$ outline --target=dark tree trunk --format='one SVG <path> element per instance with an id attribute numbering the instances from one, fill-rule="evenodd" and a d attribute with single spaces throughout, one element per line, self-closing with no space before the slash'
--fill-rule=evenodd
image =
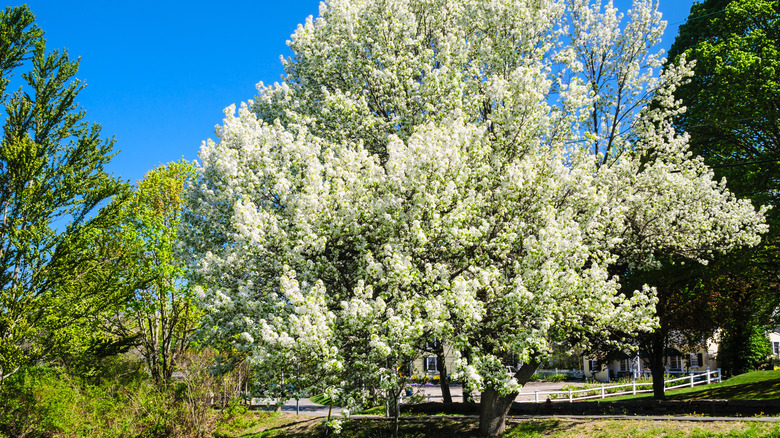
<path id="1" fill-rule="evenodd" d="M 506 419 L 509 411 L 518 393 L 512 393 L 502 397 L 494 388 L 485 388 L 485 391 L 481 394 L 480 409 L 480 422 L 479 424 L 480 436 L 485 437 L 496 437 L 503 433 L 506 427 Z M 516 372 L 515 377 L 520 384 L 524 384 L 528 382 L 538 367 L 540 363 L 533 359 L 531 362 L 523 364 L 520 369 Z"/>
<path id="2" fill-rule="evenodd" d="M 537 360 L 533 359 L 528 363 L 523 364 L 514 375 L 519 384 L 524 385 L 529 381 L 538 368 L 540 364 Z"/>
<path id="3" fill-rule="evenodd" d="M 440 384 L 444 403 L 452 403 L 452 397 L 450 389 L 450 383 L 448 373 L 446 366 L 444 353 L 442 343 L 439 341 L 438 346 L 439 346 L 436 352 L 437 362 L 437 366 L 440 377 Z"/>
<path id="4" fill-rule="evenodd" d="M 512 393 L 502 397 L 499 392 L 491 388 L 485 388 L 481 395 L 480 408 L 480 416 L 479 429 L 481 437 L 497 437 L 503 433 L 506 427 L 506 418 L 513 402 L 518 393 Z"/>
<path id="5" fill-rule="evenodd" d="M 649 365 L 652 376 L 653 395 L 654 399 L 661 400 L 665 399 L 665 384 L 664 380 L 665 374 L 664 356 L 665 336 L 658 330 L 651 334 L 649 341 L 645 347 L 648 357 Z"/>

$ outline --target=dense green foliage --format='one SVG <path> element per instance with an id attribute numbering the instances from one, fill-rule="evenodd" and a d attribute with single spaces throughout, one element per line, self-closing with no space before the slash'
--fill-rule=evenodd
<path id="1" fill-rule="evenodd" d="M 720 257 L 706 267 L 694 266 L 686 270 L 689 283 L 681 289 L 694 290 L 700 302 L 707 303 L 703 312 L 695 312 L 698 321 L 714 321 L 725 333 L 720 355 L 726 373 L 739 373 L 764 362 L 764 344 L 753 342 L 755 327 L 769 327 L 778 322 L 773 320 L 774 311 L 780 304 L 780 294 L 777 289 L 780 252 L 777 247 L 780 216 L 777 202 L 780 194 L 780 80 L 780 3 L 772 0 L 708 0 L 693 5 L 688 21 L 680 27 L 680 33 L 670 51 L 669 58 L 675 62 L 683 56 L 696 61 L 695 74 L 690 83 L 680 86 L 675 94 L 688 109 L 676 119 L 677 128 L 688 133 L 692 152 L 702 156 L 719 177 L 725 177 L 729 188 L 738 196 L 751 198 L 755 205 L 773 205 L 767 216 L 770 228 L 761 245 Z"/>
<path id="2" fill-rule="evenodd" d="M 144 363 L 137 359 L 115 356 L 104 364 L 101 382 L 97 383 L 64 373 L 61 367 L 27 367 L 9 378 L 0 390 L 0 437 L 190 437 L 210 437 L 218 426 L 224 423 L 235 423 L 235 418 L 246 411 L 241 398 L 233 398 L 220 410 L 213 409 L 208 402 L 218 400 L 215 396 L 233 394 L 230 390 L 234 383 L 231 375 L 215 376 L 207 368 L 214 355 L 208 351 L 187 355 L 187 372 L 175 386 L 159 385 L 148 378 Z"/>
<path id="3" fill-rule="evenodd" d="M 719 347 L 718 359 L 721 367 L 728 370 L 735 374 L 741 374 L 758 368 L 763 365 L 767 365 L 767 359 L 772 353 L 771 347 L 763 327 L 757 326 L 745 328 L 744 332 L 735 333 L 731 332 L 725 332 L 721 340 Z"/>
<path id="4" fill-rule="evenodd" d="M 777 175 L 780 170 L 780 134 L 778 98 L 780 94 L 780 3 L 770 0 L 710 0 L 694 4 L 687 22 L 680 27 L 680 33 L 670 51 L 669 56 L 672 60 L 684 54 L 688 59 L 696 61 L 695 74 L 690 83 L 679 88 L 675 94 L 689 109 L 677 119 L 678 126 L 690 134 L 692 151 L 700 154 L 715 167 L 720 175 L 727 177 L 729 188 L 740 196 L 748 196 L 757 203 L 777 204 L 780 185 Z M 763 162 L 750 165 L 741 164 L 754 161 Z M 775 211 L 769 214 L 777 218 L 779 213 Z"/>
<path id="5" fill-rule="evenodd" d="M 178 359 L 187 349 L 192 334 L 197 326 L 198 315 L 190 285 L 185 279 L 186 275 L 185 269 L 177 254 L 179 244 L 178 231 L 182 208 L 182 196 L 185 184 L 194 171 L 191 165 L 185 161 L 168 164 L 149 171 L 128 199 L 121 202 L 121 219 L 114 232 L 118 245 L 134 255 L 133 262 L 123 267 L 125 277 L 131 280 L 133 294 L 127 306 L 111 309 L 103 313 L 104 326 L 114 339 L 132 339 L 139 349 L 152 377 L 158 381 L 169 381 Z"/>
<path id="6" fill-rule="evenodd" d="M 100 126 L 87 123 L 75 100 L 84 85 L 75 78 L 79 62 L 70 60 L 66 52 L 47 51 L 42 31 L 33 24 L 34 16 L 26 7 L 8 7 L 0 13 L 0 99 L 4 118 L 0 154 L 0 382 L 24 366 L 53 354 L 76 333 L 68 329 L 96 309 L 121 298 L 109 292 L 122 290 L 112 286 L 122 280 L 112 275 L 110 267 L 126 256 L 121 248 L 104 246 L 100 237 L 117 215 L 111 207 L 99 208 L 108 200 L 123 193 L 127 186 L 105 173 L 104 166 L 111 160 L 113 142 L 100 139 Z M 16 70 L 25 70 L 18 79 L 22 87 L 12 93 L 7 90 Z"/>

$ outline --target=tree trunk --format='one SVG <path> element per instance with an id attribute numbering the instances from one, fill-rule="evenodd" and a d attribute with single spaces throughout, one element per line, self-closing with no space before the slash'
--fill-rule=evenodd
<path id="1" fill-rule="evenodd" d="M 505 431 L 506 423 L 506 419 L 509 411 L 518 393 L 513 393 L 502 397 L 498 392 L 492 388 L 486 388 L 481 395 L 480 408 L 480 436 L 485 437 L 496 437 Z M 533 358 L 530 362 L 523 364 L 513 377 L 522 385 L 528 382 L 538 367 L 540 363 Z"/>
<path id="2" fill-rule="evenodd" d="M 481 395 L 480 408 L 480 416 L 479 429 L 481 437 L 496 437 L 503 433 L 506 427 L 506 418 L 513 402 L 518 393 L 512 393 L 502 397 L 499 392 L 491 388 L 485 388 Z"/>
<path id="3" fill-rule="evenodd" d="M 436 352 L 437 360 L 437 365 L 440 377 L 440 383 L 442 394 L 443 399 L 443 403 L 452 403 L 452 397 L 450 389 L 450 383 L 445 361 L 445 358 L 443 350 L 442 344 L 443 343 L 439 342 L 439 348 Z"/>
<path id="4" fill-rule="evenodd" d="M 400 412 L 400 401 L 401 389 L 394 389 L 392 390 L 388 390 L 387 394 L 386 407 L 386 412 L 387 416 L 393 418 L 393 436 L 398 437 L 399 424 Z"/>
<path id="5" fill-rule="evenodd" d="M 386 407 L 387 405 L 387 416 L 391 418 L 395 418 L 399 413 L 399 402 L 400 392 L 394 389 L 395 390 L 389 390 L 387 394 Z"/>
<path id="6" fill-rule="evenodd" d="M 665 339 L 661 333 L 653 333 L 649 344 L 646 349 L 647 351 L 649 362 L 649 366 L 652 374 L 653 394 L 654 399 L 659 400 L 665 399 L 665 384 L 664 379 L 665 375 L 664 354 Z"/>

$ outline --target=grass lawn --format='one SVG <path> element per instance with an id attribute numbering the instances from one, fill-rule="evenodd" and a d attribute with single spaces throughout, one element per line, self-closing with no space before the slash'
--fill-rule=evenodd
<path id="1" fill-rule="evenodd" d="M 643 438 L 668 437 L 780 437 L 780 423 L 728 422 L 693 422 L 638 420 L 589 420 L 556 418 L 552 419 L 528 420 L 510 419 L 504 437 L 565 437 L 569 438 L 588 437 L 622 437 Z M 243 427 L 222 428 L 214 438 L 264 438 L 269 437 L 286 438 L 290 437 L 317 438 L 324 436 L 320 418 L 278 413 L 262 413 L 252 412 L 242 419 Z M 427 417 L 403 417 L 400 423 L 399 435 L 405 437 L 445 437 L 450 438 L 478 436 L 478 422 L 477 418 Z M 345 423 L 342 433 L 338 436 L 344 438 L 380 438 L 392 436 L 392 422 L 383 418 L 352 419 Z"/>
<path id="2" fill-rule="evenodd" d="M 733 377 L 720 383 L 681 389 L 667 392 L 665 397 L 670 400 L 730 399 L 735 400 L 769 400 L 780 399 L 780 370 L 774 371 L 754 371 Z M 640 394 L 642 395 L 630 396 L 610 397 L 606 401 L 615 401 L 645 399 L 652 399 L 652 394 Z"/>

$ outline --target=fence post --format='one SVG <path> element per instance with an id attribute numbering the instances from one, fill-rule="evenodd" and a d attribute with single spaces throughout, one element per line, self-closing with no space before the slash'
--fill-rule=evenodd
<path id="1" fill-rule="evenodd" d="M 711 371 L 709 370 L 708 369 L 706 373 L 707 377 L 707 384 L 709 385 L 711 382 Z"/>
<path id="2" fill-rule="evenodd" d="M 636 395 L 636 381 L 635 379 L 632 383 L 633 396 L 634 395 Z"/>
<path id="3" fill-rule="evenodd" d="M 569 399 L 570 404 L 573 400 L 572 390 L 571 387 L 568 391 Z"/>
<path id="4" fill-rule="evenodd" d="M 721 368 L 718 368 L 718 382 L 722 382 L 722 373 Z"/>
<path id="5" fill-rule="evenodd" d="M 600 388 L 601 390 L 601 397 L 602 399 L 605 398 L 605 389 L 603 383 Z"/>
<path id="6" fill-rule="evenodd" d="M 534 392 L 535 400 L 536 403 L 540 402 L 539 401 L 538 392 L 536 389 Z"/>
<path id="7" fill-rule="evenodd" d="M 690 374 L 690 387 L 694 387 L 694 374 Z"/>

